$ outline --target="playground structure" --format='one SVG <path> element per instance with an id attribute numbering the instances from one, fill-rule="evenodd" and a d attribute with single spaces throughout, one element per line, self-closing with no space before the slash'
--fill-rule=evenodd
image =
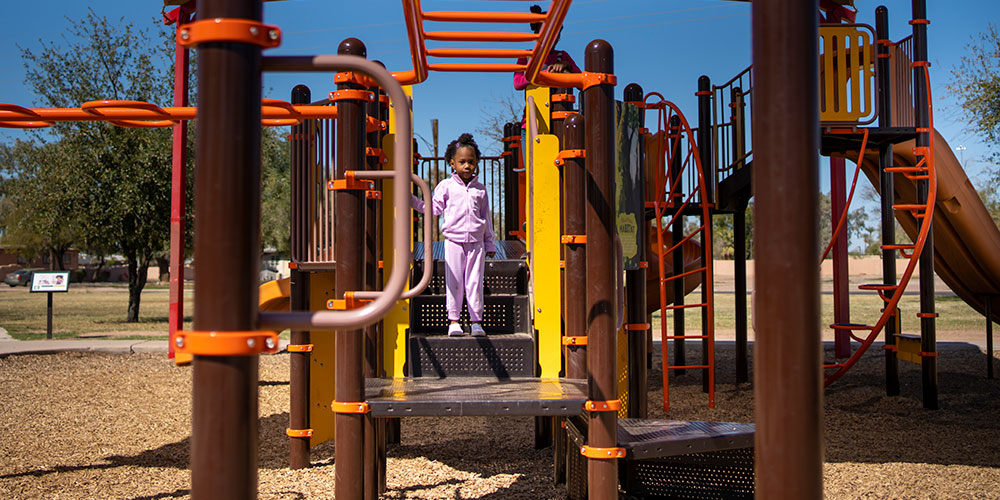
<path id="1" fill-rule="evenodd" d="M 583 453 L 555 454 L 568 471 L 588 470 L 587 479 L 567 477 L 570 494 L 616 499 L 618 484 L 641 492 L 615 462 L 634 465 L 653 450 L 621 436 L 672 431 L 677 423 L 616 418 L 644 416 L 647 281 L 643 261 L 655 266 L 660 310 L 701 310 L 704 332 L 684 336 L 682 315 L 669 336 L 663 321 L 664 405 L 670 369 L 702 370 L 712 405 L 711 216 L 723 209 L 741 215 L 753 183 L 756 195 L 758 310 L 757 366 L 756 489 L 764 495 L 798 498 L 821 496 L 818 372 L 818 337 L 778 334 L 813 330 L 818 315 L 815 231 L 790 234 L 783 228 L 812 228 L 815 220 L 816 151 L 855 158 L 883 194 L 884 283 L 864 286 L 886 299 L 884 310 L 870 326 L 838 321 L 837 357 L 827 381 L 837 380 L 884 330 L 888 393 L 898 392 L 895 358 L 922 363 L 925 406 L 936 407 L 933 287 L 935 260 L 948 286 L 989 318 L 994 317 L 1000 270 L 995 254 L 1000 237 L 953 156 L 933 129 L 926 62 L 926 23 L 921 0 L 914 1 L 912 40 L 888 42 L 884 8 L 873 39 L 852 25 L 816 28 L 815 10 L 791 1 L 769 2 L 803 21 L 770 34 L 768 16 L 754 16 L 755 68 L 716 88 L 700 78 L 697 133 L 669 101 L 651 101 L 637 86 L 626 89 L 626 103 L 660 113 L 658 132 L 644 135 L 647 180 L 633 179 L 635 187 L 654 186 L 633 226 L 634 265 L 623 264 L 627 289 L 618 291 L 615 264 L 616 205 L 615 122 L 613 58 L 608 44 L 595 40 L 587 49 L 584 74 L 544 74 L 539 66 L 553 44 L 571 2 L 554 0 L 547 14 L 424 13 L 417 2 L 403 1 L 413 56 L 413 69 L 391 75 L 367 60 L 360 41 L 345 39 L 340 53 L 356 57 L 260 57 L 260 50 L 281 40 L 276 28 L 259 24 L 260 8 L 227 1 L 202 2 L 197 22 L 186 22 L 185 6 L 176 9 L 180 44 L 198 44 L 202 61 L 198 140 L 198 186 L 226 185 L 225 191 L 198 190 L 196 233 L 218 236 L 196 239 L 196 260 L 206 268 L 196 285 L 196 331 L 177 334 L 178 352 L 194 354 L 195 386 L 192 474 L 193 497 L 252 497 L 255 476 L 256 354 L 275 349 L 275 334 L 257 328 L 292 328 L 292 467 L 308 465 L 309 440 L 336 437 L 337 497 L 360 498 L 377 494 L 384 427 L 376 422 L 405 406 L 409 414 L 482 414 L 529 414 L 566 419 L 568 438 L 551 421 L 539 420 L 538 441 L 570 439 Z M 420 283 L 404 293 L 411 253 L 407 182 L 413 178 L 407 98 L 401 85 L 423 82 L 431 71 L 523 71 L 536 84 L 582 90 L 586 116 L 571 113 L 572 94 L 542 86 L 528 92 L 527 152 L 511 126 L 502 171 L 509 174 L 518 158 L 525 158 L 525 174 L 503 176 L 502 233 L 526 239 L 533 292 L 528 300 L 538 369 L 502 390 L 523 396 L 515 413 L 503 409 L 506 399 L 470 403 L 454 393 L 424 404 L 376 396 L 384 388 L 398 395 L 421 383 L 412 372 L 419 347 L 406 331 L 416 327 L 418 295 L 431 281 L 432 263 L 419 266 Z M 254 298 L 259 172 L 254 147 L 257 123 L 293 126 L 293 275 L 287 287 Z M 146 103 L 86 103 L 78 110 L 29 110 L 5 104 L 0 120 L 6 126 L 43 126 L 56 120 L 106 120 L 124 126 L 170 126 L 196 116 L 193 107 L 160 108 Z M 307 89 L 297 88 L 290 104 L 266 99 L 258 108 L 260 70 L 271 71 L 337 71 L 338 89 L 312 106 Z M 544 23 L 540 34 L 423 32 L 423 21 Z M 903 336 L 896 304 L 917 265 L 921 275 L 921 336 Z M 425 39 L 531 41 L 535 50 L 426 49 Z M 324 409 L 333 426 L 320 433 L 319 419 L 307 417 L 319 398 L 302 395 L 310 379 L 335 383 L 336 400 Z M 427 63 L 427 57 L 530 57 L 528 65 Z M 705 360 L 688 366 L 683 355 L 684 340 L 703 340 Z M 656 251 L 643 255 L 647 216 L 655 222 Z M 701 275 L 702 301 L 684 304 L 692 277 Z M 537 186 L 564 185 L 562 200 L 533 195 Z M 741 427 L 731 449 L 746 450 L 754 430 Z M 823 60 L 824 106 L 820 107 L 814 69 Z M 900 245 L 893 234 L 894 215 L 913 241 Z M 899 281 L 894 267 L 896 251 L 911 258 Z M 615 315 L 619 292 L 628 304 L 620 330 Z M 749 130 L 748 95 L 763 129 Z M 508 265 L 519 296 L 523 265 Z M 259 302 L 279 310 L 288 296 L 290 313 L 258 311 Z M 524 249 L 512 241 L 507 261 L 518 261 Z M 738 346 L 746 343 L 745 309 L 737 332 Z M 422 257 L 433 255 L 432 236 L 425 232 Z M 685 216 L 699 218 L 698 228 L 685 234 Z M 780 103 L 817 103 L 791 113 Z M 799 82 L 781 78 L 788 72 L 812 76 Z M 674 362 L 668 365 L 667 346 L 674 340 Z M 897 103 L 908 95 L 914 108 Z M 861 346 L 851 351 L 850 336 Z"/>

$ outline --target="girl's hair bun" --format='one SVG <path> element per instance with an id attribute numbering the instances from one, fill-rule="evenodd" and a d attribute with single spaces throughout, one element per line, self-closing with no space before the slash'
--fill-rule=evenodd
<path id="1" fill-rule="evenodd" d="M 531 13 L 538 14 L 545 14 L 546 12 L 542 10 L 540 5 L 535 4 L 531 5 L 529 9 Z M 533 23 L 530 23 L 530 29 L 535 33 L 539 33 L 541 28 L 542 24 L 541 22 L 537 22 Z"/>
<path id="2" fill-rule="evenodd" d="M 540 5 L 535 4 L 530 6 L 530 12 L 537 14 L 541 14 L 544 12 L 543 11 Z"/>
<path id="3" fill-rule="evenodd" d="M 461 144 L 465 144 L 474 143 L 473 135 L 470 133 L 464 133 L 459 136 L 458 141 Z"/>

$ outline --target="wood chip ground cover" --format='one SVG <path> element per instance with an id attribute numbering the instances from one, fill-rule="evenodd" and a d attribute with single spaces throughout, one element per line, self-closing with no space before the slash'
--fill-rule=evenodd
<path id="1" fill-rule="evenodd" d="M 188 457 L 190 439 L 191 369 L 174 367 L 160 354 L 63 353 L 52 355 L 9 356 L 0 360 L 0 499 L 189 499 Z M 923 410 L 920 399 L 920 375 L 918 366 L 902 363 L 902 397 L 885 397 L 882 353 L 871 354 L 826 392 L 824 417 L 825 439 L 824 489 L 826 498 L 1000 499 L 1000 381 L 985 379 L 985 354 L 972 345 L 943 349 L 939 358 L 940 410 Z M 402 444 L 389 446 L 386 499 L 530 499 L 565 498 L 565 487 L 552 484 L 552 451 L 533 449 L 533 428 L 531 418 L 408 418 L 402 423 Z M 333 497 L 333 444 L 327 443 L 312 450 L 312 467 L 302 470 L 287 469 L 288 355 L 272 355 L 260 359 L 259 470 L 259 499 L 316 499 Z M 732 344 L 718 346 L 717 408 L 709 409 L 697 373 L 672 378 L 670 419 L 753 422 L 752 385 L 735 383 Z M 650 372 L 650 417 L 662 417 L 659 370 Z M 698 349 L 690 349 L 688 355 L 699 359 Z"/>

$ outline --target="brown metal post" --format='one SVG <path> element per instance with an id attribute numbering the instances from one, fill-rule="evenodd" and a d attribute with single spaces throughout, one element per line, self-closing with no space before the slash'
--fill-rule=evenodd
<path id="1" fill-rule="evenodd" d="M 616 346 L 616 289 L 614 243 L 615 233 L 614 210 L 614 161 L 615 151 L 614 124 L 614 87 L 609 83 L 589 87 L 584 91 L 586 104 L 587 190 L 586 234 L 587 238 L 587 333 L 589 346 L 587 360 L 590 401 L 617 400 Z M 588 497 L 592 500 L 617 500 L 617 458 L 590 458 L 588 462 Z M 596 448 L 614 448 L 617 444 L 617 413 L 612 411 L 592 412 L 588 432 L 588 446 Z M 587 72 L 614 74 L 612 45 L 603 40 L 595 40 L 588 45 L 585 52 L 585 67 Z"/>
<path id="2" fill-rule="evenodd" d="M 311 148 L 314 144 L 310 131 L 312 127 L 309 123 L 292 126 L 290 143 L 291 157 L 291 197 L 292 211 L 291 240 L 294 242 L 301 238 L 302 227 L 297 224 L 297 213 L 302 211 L 307 200 L 302 196 L 307 189 L 314 187 L 307 174 Z M 290 352 L 290 394 L 289 429 L 302 430 L 310 428 L 309 411 L 309 381 L 311 352 Z M 290 310 L 300 311 L 309 310 L 309 273 L 298 269 L 295 261 L 296 266 L 290 270 Z M 308 467 L 310 462 L 310 437 L 290 437 L 289 465 L 292 470 Z M 292 89 L 291 104 L 307 104 L 312 101 L 309 88 L 304 85 L 298 85 Z M 310 343 L 310 332 L 306 330 L 291 330 L 290 343 L 294 345 L 305 345 Z"/>
<path id="3" fill-rule="evenodd" d="M 336 218 L 335 231 L 336 281 L 335 292 L 336 298 L 344 298 L 345 292 L 361 290 L 364 285 L 363 265 L 365 248 L 364 234 L 365 190 L 337 190 L 335 201 Z M 364 430 L 367 414 L 337 413 L 335 417 L 336 446 L 335 451 L 335 497 L 344 500 L 362 500 L 364 496 Z M 338 112 L 336 159 L 336 179 L 344 179 L 346 171 L 364 168 L 365 157 L 365 128 L 366 122 L 365 101 L 360 99 L 337 100 Z M 336 330 L 336 372 L 335 393 L 337 402 L 362 402 L 364 398 L 364 339 L 363 330 Z M 367 53 L 364 45 L 359 39 L 349 38 L 341 42 L 337 54 L 364 57 Z M 362 89 L 362 85 L 347 82 L 338 84 L 338 90 Z"/>
<path id="4" fill-rule="evenodd" d="M 586 245 L 566 245 L 565 259 L 566 295 L 564 323 L 565 335 L 571 337 L 587 336 L 586 296 L 587 285 Z M 564 167 L 564 189 L 566 200 L 564 215 L 564 226 L 566 234 L 587 234 L 586 219 L 587 215 L 586 198 L 587 182 L 585 160 L 581 158 L 567 158 Z M 567 347 L 565 354 L 565 373 L 567 378 L 576 379 L 583 379 L 587 377 L 587 345 L 577 345 Z M 584 149 L 585 120 L 582 114 L 573 114 L 564 123 L 564 149 Z"/>
<path id="5" fill-rule="evenodd" d="M 629 401 L 627 413 L 630 418 L 646 418 L 648 407 L 648 393 L 646 389 L 648 380 L 646 360 L 648 331 L 642 330 L 628 330 L 627 334 L 628 356 L 628 387 Z M 634 269 L 626 270 L 626 315 L 625 322 L 629 324 L 647 324 L 646 303 L 646 268 Z M 638 243 L 637 260 L 645 262 L 647 249 L 646 239 L 647 226 L 644 217 L 640 216 L 636 238 Z M 623 98 L 624 102 L 641 102 L 644 96 L 642 87 L 634 82 L 624 87 Z M 646 182 L 644 168 L 639 168 L 637 185 L 644 186 Z M 645 111 L 640 109 L 640 126 L 644 126 Z M 638 154 L 643 155 L 645 148 L 640 146 Z M 639 164 L 644 164 L 640 156 Z"/>
<path id="6" fill-rule="evenodd" d="M 924 249 L 919 260 L 921 347 L 922 352 L 937 353 L 934 284 L 935 283 L 933 225 L 928 230 Z M 930 124 L 929 105 L 927 91 L 928 83 L 924 67 L 916 66 L 913 69 L 913 83 L 915 102 L 915 124 L 918 129 L 929 130 Z M 922 391 L 923 406 L 928 409 L 938 409 L 937 357 L 932 355 L 921 357 Z M 916 22 L 913 25 L 913 63 L 927 64 L 927 24 Z M 912 0 L 912 15 L 914 20 L 926 20 L 926 0 Z M 917 204 L 923 204 L 927 202 L 929 194 L 929 182 L 925 179 L 917 180 Z M 916 147 L 929 147 L 931 142 L 930 132 L 919 132 L 916 139 Z"/>
<path id="7" fill-rule="evenodd" d="M 260 119 L 261 79 L 260 46 L 236 42 L 205 42 L 198 46 L 200 64 L 198 83 L 199 122 L 196 145 L 196 186 L 195 256 L 200 274 L 195 283 L 195 311 L 194 330 L 199 331 L 252 331 L 257 329 L 257 279 L 259 271 L 260 226 Z M 193 499 L 256 499 L 258 454 L 258 356 L 196 356 L 193 361 L 191 461 L 191 495 Z M 262 9 L 261 1 L 225 0 L 206 0 L 199 5 L 199 18 L 236 18 L 261 21 Z"/>
<path id="8" fill-rule="evenodd" d="M 755 351 L 755 464 L 757 497 L 770 499 L 822 499 L 822 434 L 823 430 L 819 290 L 817 220 L 819 124 L 818 119 L 818 34 L 816 2 L 793 0 L 759 0 L 752 3 L 752 16 L 754 84 L 753 97 L 755 228 L 756 301 L 754 315 L 757 327 Z"/>

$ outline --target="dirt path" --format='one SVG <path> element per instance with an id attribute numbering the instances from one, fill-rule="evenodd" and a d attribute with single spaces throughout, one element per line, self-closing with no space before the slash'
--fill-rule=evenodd
<path id="1" fill-rule="evenodd" d="M 189 498 L 190 368 L 175 368 L 160 354 L 117 355 L 93 353 L 11 356 L 0 361 L 0 498 L 23 499 L 158 499 Z M 985 379 L 985 355 L 972 346 L 947 350 L 940 358 L 941 410 L 923 411 L 919 398 L 919 367 L 903 366 L 903 397 L 884 397 L 881 356 L 873 354 L 827 391 L 825 409 L 826 462 L 824 476 L 826 497 L 840 499 L 863 498 L 965 499 L 1000 498 L 1000 381 Z M 387 498 L 540 499 L 564 497 L 565 487 L 551 485 L 551 450 L 533 450 L 530 418 L 462 418 L 445 419 L 413 418 L 403 421 L 403 445 L 389 447 Z M 332 444 L 322 445 L 313 451 L 313 468 L 294 471 L 287 469 L 288 355 L 261 357 L 259 483 L 260 499 L 333 498 Z M 708 409 L 698 375 L 673 377 L 671 418 L 750 422 L 753 418 L 751 385 L 734 385 L 731 344 L 719 346 L 717 409 Z M 659 386 L 650 391 L 651 416 L 661 416 Z M 652 385 L 659 384 L 659 371 L 649 374 Z"/>

